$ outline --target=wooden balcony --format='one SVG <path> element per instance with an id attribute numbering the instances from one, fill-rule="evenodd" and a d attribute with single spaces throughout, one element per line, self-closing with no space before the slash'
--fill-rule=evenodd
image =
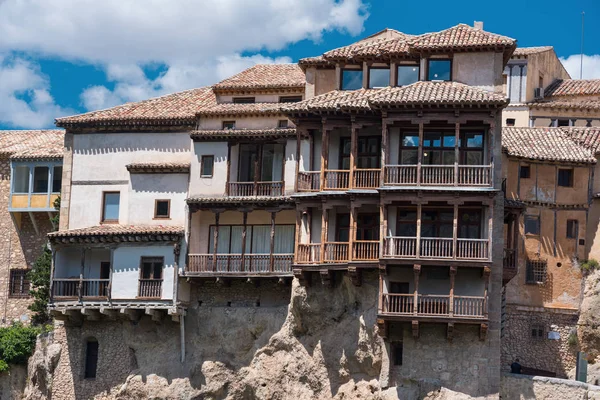
<path id="1" fill-rule="evenodd" d="M 419 294 L 398 294 L 382 293 L 382 297 L 380 314 L 391 316 L 408 316 L 435 317 L 463 319 L 487 319 L 487 301 L 486 297 L 480 296 L 462 296 Z"/>
<path id="2" fill-rule="evenodd" d="M 349 242 L 325 242 L 325 250 L 324 263 L 344 263 L 349 261 Z"/>
<path id="3" fill-rule="evenodd" d="M 320 191 L 320 171 L 303 171 L 298 173 L 298 192 L 316 192 Z"/>
<path id="4" fill-rule="evenodd" d="M 338 170 L 326 169 L 325 172 L 325 179 L 324 190 L 348 190 L 350 187 L 350 170 Z"/>
<path id="5" fill-rule="evenodd" d="M 352 261 L 375 261 L 379 260 L 379 254 L 380 240 L 355 240 L 352 245 L 353 247 L 352 257 Z"/>
<path id="6" fill-rule="evenodd" d="M 296 264 L 319 264 L 321 261 L 321 243 L 316 243 L 312 244 L 298 244 L 298 253 L 296 259 Z"/>
<path id="7" fill-rule="evenodd" d="M 139 282 L 138 294 L 138 298 L 161 298 L 162 294 L 162 285 L 163 279 L 140 279 Z"/>
<path id="8" fill-rule="evenodd" d="M 381 169 L 377 168 L 378 169 L 355 169 L 353 173 L 353 184 L 352 188 L 357 189 L 375 189 L 380 187 L 380 179 Z"/>
<path id="9" fill-rule="evenodd" d="M 459 165 L 455 164 L 447 165 L 424 165 L 386 165 L 385 170 L 385 178 L 384 182 L 386 186 L 458 186 L 463 187 L 467 186 L 486 187 L 492 186 L 491 171 L 491 165 Z"/>
<path id="10" fill-rule="evenodd" d="M 87 279 L 72 278 L 68 279 L 53 279 L 52 292 L 53 298 L 57 300 L 64 299 L 80 299 L 84 300 L 88 298 L 101 299 L 107 299 L 110 294 L 110 279 Z"/>
<path id="11" fill-rule="evenodd" d="M 409 237 L 392 236 L 384 238 L 384 251 L 383 258 L 416 259 L 416 258 L 429 259 L 448 259 L 489 261 L 489 239 L 474 239 L 458 238 L 456 241 L 451 238 L 430 238 L 424 237 L 420 239 L 419 247 L 417 237 Z"/>
<path id="12" fill-rule="evenodd" d="M 386 165 L 385 170 L 385 178 L 384 183 L 387 185 L 417 185 L 417 165 Z"/>
<path id="13" fill-rule="evenodd" d="M 261 181 L 257 182 L 227 182 L 227 195 L 233 197 L 276 197 L 283 196 L 284 192 L 284 182 L 280 181 L 267 182 L 265 181 Z"/>
<path id="14" fill-rule="evenodd" d="M 517 269 L 517 253 L 515 249 L 510 249 L 504 248 L 503 261 L 503 267 L 504 269 L 515 270 Z"/>
<path id="15" fill-rule="evenodd" d="M 293 254 L 267 254 L 217 254 L 215 259 L 215 254 L 190 254 L 188 258 L 188 265 L 186 269 L 186 275 L 209 275 L 217 276 L 255 274 L 292 274 Z"/>

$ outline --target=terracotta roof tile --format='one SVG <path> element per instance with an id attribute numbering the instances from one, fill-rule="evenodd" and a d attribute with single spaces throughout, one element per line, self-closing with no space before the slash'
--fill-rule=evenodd
<path id="1" fill-rule="evenodd" d="M 544 90 L 544 95 L 548 97 L 559 96 L 577 96 L 600 95 L 600 79 L 583 80 L 577 79 L 568 79 L 564 80 L 556 80 Z"/>
<path id="2" fill-rule="evenodd" d="M 305 75 L 301 68 L 296 64 L 258 64 L 220 82 L 213 86 L 215 91 L 255 90 L 276 89 L 288 89 L 290 88 L 303 89 L 305 85 Z"/>
<path id="3" fill-rule="evenodd" d="M 153 226 L 143 225 L 129 225 L 107 224 L 103 225 L 77 229 L 60 231 L 49 233 L 48 238 L 53 239 L 87 237 L 117 236 L 142 235 L 167 235 L 169 236 L 176 235 L 182 236 L 184 231 L 183 227 L 177 226 L 167 226 L 157 225 Z"/>
<path id="4" fill-rule="evenodd" d="M 520 47 L 516 48 L 512 55 L 512 57 L 525 57 L 529 55 L 536 54 L 548 51 L 553 50 L 553 46 L 539 46 L 537 47 Z"/>
<path id="5" fill-rule="evenodd" d="M 600 110 L 600 100 L 572 100 L 564 99 L 559 97 L 555 98 L 546 99 L 539 101 L 528 103 L 532 108 L 549 109 L 566 109 L 589 110 Z"/>
<path id="6" fill-rule="evenodd" d="M 516 41 L 511 38 L 478 29 L 465 24 L 459 24 L 455 26 L 441 31 L 420 35 L 410 42 L 411 49 L 419 51 L 455 50 L 478 49 L 509 48 L 516 45 Z"/>
<path id="7" fill-rule="evenodd" d="M 126 165 L 127 170 L 131 173 L 188 173 L 190 168 L 190 163 L 180 163 L 172 162 L 170 163 L 133 163 Z"/>
<path id="8" fill-rule="evenodd" d="M 321 55 L 322 56 L 309 57 L 300 59 L 298 63 L 301 67 L 315 66 L 334 67 L 335 67 L 335 63 L 326 59 Z"/>
<path id="9" fill-rule="evenodd" d="M 410 54 L 410 49 L 408 43 L 414 36 L 398 32 L 396 37 L 390 38 L 388 37 L 354 43 L 350 45 L 331 50 L 323 54 L 323 58 L 331 60 L 346 60 L 372 58 L 385 58 L 396 57 Z"/>
<path id="10" fill-rule="evenodd" d="M 577 143 L 584 147 L 589 149 L 595 154 L 600 153 L 600 127 L 562 127 L 561 130 L 566 133 L 569 137 Z"/>
<path id="11" fill-rule="evenodd" d="M 271 138 L 292 137 L 296 137 L 296 128 L 271 128 L 269 129 L 233 129 L 211 130 L 200 130 L 192 131 L 190 136 L 194 140 L 207 140 L 216 139 L 239 138 Z"/>
<path id="12" fill-rule="evenodd" d="M 56 126 L 67 127 L 82 125 L 124 125 L 141 123 L 150 124 L 194 124 L 196 120 L 196 113 L 204 107 L 216 104 L 216 97 L 210 86 L 167 95 L 160 97 L 133 103 L 128 103 L 108 109 L 90 112 L 84 114 L 56 119 Z"/>
<path id="13" fill-rule="evenodd" d="M 342 110 L 342 108 L 353 109 L 370 110 L 371 108 L 368 102 L 369 98 L 382 89 L 360 89 L 352 91 L 334 90 L 297 103 L 291 103 L 281 109 L 287 112 L 309 112 L 332 111 Z"/>
<path id="14" fill-rule="evenodd" d="M 504 151 L 510 156 L 534 160 L 585 163 L 595 163 L 596 160 L 591 150 L 577 143 L 573 140 L 560 128 L 528 128 L 506 127 L 502 131 L 502 146 Z"/>
<path id="15" fill-rule="evenodd" d="M 276 115 L 281 114 L 280 109 L 283 103 L 220 103 L 204 108 L 196 114 L 202 116 L 221 116 L 228 115 L 232 116 L 239 115 Z"/>
<path id="16" fill-rule="evenodd" d="M 37 159 L 41 158 L 48 159 L 62 159 L 64 148 L 64 130 L 6 130 L 0 132 L 0 155 L 9 156 L 14 159 Z"/>

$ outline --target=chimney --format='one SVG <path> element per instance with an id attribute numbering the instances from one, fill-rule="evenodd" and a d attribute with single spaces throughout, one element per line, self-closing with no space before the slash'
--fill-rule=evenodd
<path id="1" fill-rule="evenodd" d="M 474 28 L 479 30 L 483 30 L 483 21 L 474 21 Z"/>

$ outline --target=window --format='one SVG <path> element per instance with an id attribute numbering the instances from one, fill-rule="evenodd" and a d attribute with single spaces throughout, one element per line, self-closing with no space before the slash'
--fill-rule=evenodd
<path id="1" fill-rule="evenodd" d="M 245 250 L 246 254 L 270 254 L 270 225 L 247 225 L 246 230 L 246 243 Z M 243 225 L 219 225 L 219 232 L 217 253 L 222 254 L 241 254 L 242 248 L 242 239 Z M 274 254 L 292 254 L 294 251 L 295 235 L 294 237 L 295 225 L 275 225 L 274 246 Z M 215 225 L 210 225 L 208 252 L 212 255 L 214 248 L 214 239 Z M 235 262 L 239 262 L 239 258 L 232 258 L 229 260 L 224 260 L 226 269 L 228 261 L 233 268 Z"/>
<path id="2" fill-rule="evenodd" d="M 453 238 L 453 232 L 454 210 L 451 208 L 443 208 L 422 208 L 421 219 L 421 237 L 437 238 L 442 237 L 449 238 Z"/>
<path id="3" fill-rule="evenodd" d="M 155 209 L 154 218 L 157 219 L 165 219 L 170 218 L 170 200 L 156 200 L 155 203 Z"/>
<path id="4" fill-rule="evenodd" d="M 211 177 L 213 176 L 214 166 L 214 156 L 212 155 L 203 155 L 201 158 L 201 177 Z"/>
<path id="5" fill-rule="evenodd" d="M 291 103 L 298 102 L 302 101 L 302 96 L 298 95 L 299 96 L 280 96 L 279 98 L 279 102 L 282 103 Z"/>
<path id="6" fill-rule="evenodd" d="M 138 297 L 143 298 L 160 298 L 162 294 L 162 274 L 164 262 L 163 257 L 141 257 L 140 280 L 139 279 Z"/>
<path id="7" fill-rule="evenodd" d="M 390 86 L 390 68 L 381 68 L 373 67 L 369 69 L 369 88 L 381 88 L 385 87 Z"/>
<path id="8" fill-rule="evenodd" d="M 380 230 L 379 214 L 375 213 L 358 213 L 356 219 L 357 217 L 356 225 L 357 227 L 355 239 L 358 240 L 379 240 L 379 228 Z M 343 214 L 337 214 L 336 235 L 336 241 L 343 242 L 349 242 L 350 226 L 350 214 L 345 213 Z"/>
<path id="9" fill-rule="evenodd" d="M 397 68 L 397 86 L 402 86 L 409 85 L 418 81 L 419 81 L 419 65 L 399 65 Z"/>
<path id="10" fill-rule="evenodd" d="M 283 165 L 283 151 L 284 145 L 277 143 L 267 143 L 263 144 L 240 144 L 238 172 L 238 182 L 253 182 L 255 177 L 255 167 L 258 166 L 258 181 L 265 182 L 281 182 L 283 179 L 282 173 Z"/>
<path id="11" fill-rule="evenodd" d="M 102 218 L 102 222 L 118 222 L 119 214 L 120 192 L 103 192 L 103 203 Z"/>
<path id="12" fill-rule="evenodd" d="M 573 169 L 559 169 L 558 172 L 558 186 L 567 187 L 573 187 Z"/>
<path id="13" fill-rule="evenodd" d="M 233 99 L 233 103 L 238 104 L 244 104 L 251 103 L 255 103 L 255 97 L 234 97 Z"/>
<path id="14" fill-rule="evenodd" d="M 482 165 L 484 161 L 483 157 L 484 155 L 484 134 L 477 132 L 461 132 L 459 138 L 459 146 L 460 150 L 459 154 L 460 158 L 459 163 L 462 165 Z"/>
<path id="15" fill-rule="evenodd" d="M 464 209 L 458 209 L 458 238 L 478 239 L 482 239 L 482 209 L 473 208 L 471 209 L 468 208 Z"/>
<path id="16" fill-rule="evenodd" d="M 288 120 L 279 120 L 278 123 L 278 128 L 288 128 Z"/>
<path id="17" fill-rule="evenodd" d="M 568 127 L 569 125 L 569 120 L 567 119 L 558 119 L 557 122 L 557 126 L 560 127 Z"/>
<path id="18" fill-rule="evenodd" d="M 54 166 L 53 171 L 52 194 L 53 193 L 60 193 L 61 189 L 62 175 L 62 167 L 60 166 Z"/>
<path id="19" fill-rule="evenodd" d="M 530 166 L 526 165 L 521 165 L 519 168 L 519 174 L 520 178 L 525 179 L 529 179 L 530 177 Z"/>
<path id="20" fill-rule="evenodd" d="M 416 208 L 397 208 L 397 214 L 396 235 L 403 237 L 416 237 L 417 216 L 417 212 Z"/>
<path id="21" fill-rule="evenodd" d="M 545 336 L 544 333 L 545 330 L 543 326 L 538 324 L 533 324 L 531 327 L 531 338 L 537 340 L 544 339 Z"/>
<path id="22" fill-rule="evenodd" d="M 223 121 L 222 124 L 222 129 L 235 129 L 236 125 L 236 122 L 234 121 Z"/>
<path id="23" fill-rule="evenodd" d="M 578 228 L 579 230 L 578 224 L 578 220 L 567 220 L 566 231 L 566 237 L 572 239 L 577 239 L 578 237 Z"/>
<path id="24" fill-rule="evenodd" d="M 513 118 L 507 118 L 506 121 L 506 126 L 510 127 L 514 127 L 515 125 L 515 119 Z"/>
<path id="25" fill-rule="evenodd" d="M 47 193 L 48 191 L 49 167 L 45 166 L 38 166 L 34 168 L 33 187 L 33 193 Z"/>
<path id="26" fill-rule="evenodd" d="M 408 282 L 397 282 L 391 281 L 393 282 L 389 282 L 389 288 L 388 292 L 392 294 L 409 294 L 410 292 L 409 293 L 410 286 Z"/>
<path id="27" fill-rule="evenodd" d="M 547 275 L 547 260 L 527 260 L 526 267 L 526 283 L 530 284 L 541 283 L 545 283 Z"/>
<path id="28" fill-rule="evenodd" d="M 419 137 L 418 133 L 412 132 L 410 133 L 402 133 L 402 137 L 400 145 L 400 163 L 403 165 L 416 165 L 418 162 L 418 155 Z"/>
<path id="29" fill-rule="evenodd" d="M 451 60 L 443 60 L 429 59 L 428 62 L 428 80 L 433 81 L 451 81 L 451 69 L 452 64 Z"/>
<path id="30" fill-rule="evenodd" d="M 85 364 L 84 378 L 88 379 L 92 379 L 96 378 L 99 345 L 97 340 L 95 338 L 91 338 L 86 341 Z"/>
<path id="31" fill-rule="evenodd" d="M 528 234 L 539 235 L 540 229 L 540 220 L 539 216 L 535 215 L 525 215 L 524 220 L 525 234 Z"/>
<path id="32" fill-rule="evenodd" d="M 29 297 L 30 282 L 27 276 L 29 269 L 10 269 L 10 286 L 9 297 Z"/>
<path id="33" fill-rule="evenodd" d="M 352 90 L 361 89 L 363 86 L 363 70 L 356 70 L 342 69 L 341 90 Z"/>
<path id="34" fill-rule="evenodd" d="M 543 88 L 544 87 L 543 80 L 543 76 L 541 73 L 538 78 L 538 86 L 539 88 Z"/>
<path id="35" fill-rule="evenodd" d="M 28 166 L 17 166 L 13 168 L 13 193 L 29 193 L 29 187 L 30 171 Z"/>
<path id="36" fill-rule="evenodd" d="M 449 132 L 425 132 L 423 139 L 423 158 L 422 163 L 429 165 L 445 165 L 454 164 L 455 160 L 455 153 L 454 149 L 456 140 L 454 132 L 447 131 Z"/>
<path id="37" fill-rule="evenodd" d="M 391 342 L 391 346 L 392 360 L 394 366 L 400 366 L 402 365 L 403 353 L 403 344 L 400 340 L 395 342 Z"/>
<path id="38" fill-rule="evenodd" d="M 381 158 L 381 137 L 358 137 L 357 144 L 357 161 L 356 159 L 357 168 L 380 168 Z M 340 169 L 344 169 L 346 170 L 350 168 L 351 138 L 347 137 L 341 138 L 340 156 L 339 160 L 340 164 Z"/>
<path id="39" fill-rule="evenodd" d="M 427 278 L 427 280 L 445 280 L 449 279 L 449 271 L 450 271 L 448 267 L 441 267 L 433 266 L 425 269 L 425 273 Z"/>

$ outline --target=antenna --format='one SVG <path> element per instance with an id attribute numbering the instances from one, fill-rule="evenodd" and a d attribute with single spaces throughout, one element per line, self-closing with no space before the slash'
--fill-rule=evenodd
<path id="1" fill-rule="evenodd" d="M 582 12 L 581 32 L 581 43 L 580 62 L 580 79 L 582 79 L 583 69 L 583 64 L 584 44 L 584 20 L 585 12 Z"/>

